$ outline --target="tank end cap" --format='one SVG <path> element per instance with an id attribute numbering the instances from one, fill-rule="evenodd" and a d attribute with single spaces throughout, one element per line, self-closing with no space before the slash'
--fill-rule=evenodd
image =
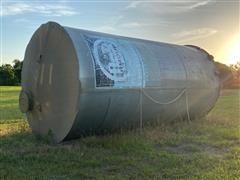
<path id="1" fill-rule="evenodd" d="M 20 93 L 19 98 L 19 107 L 21 112 L 24 113 L 25 113 L 33 109 L 32 106 L 33 108 L 32 104 L 33 105 L 31 96 L 25 91 L 23 89 Z"/>

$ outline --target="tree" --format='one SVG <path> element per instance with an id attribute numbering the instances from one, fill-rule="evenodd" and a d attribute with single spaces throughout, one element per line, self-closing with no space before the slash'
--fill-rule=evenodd
<path id="1" fill-rule="evenodd" d="M 1 66 L 0 69 L 0 85 L 15 85 L 16 83 L 16 81 L 13 67 L 9 64 L 5 64 Z"/>
<path id="2" fill-rule="evenodd" d="M 21 74 L 23 63 L 24 62 L 17 59 L 16 59 L 13 61 L 14 65 L 13 66 L 15 78 L 16 83 L 19 84 L 21 83 Z"/>
<path id="3" fill-rule="evenodd" d="M 230 65 L 231 71 L 232 69 L 233 77 L 234 77 L 232 83 L 232 88 L 240 88 L 240 61 L 239 61 L 235 64 Z"/>
<path id="4" fill-rule="evenodd" d="M 240 79 L 240 60 L 235 64 L 231 64 L 230 66 L 233 73 L 235 79 Z"/>
<path id="5" fill-rule="evenodd" d="M 230 87 L 233 80 L 233 74 L 230 67 L 226 65 L 219 62 L 215 62 L 217 68 L 219 73 L 219 77 L 222 85 L 224 88 L 229 87 Z"/>
<path id="6" fill-rule="evenodd" d="M 17 59 L 16 59 L 13 61 L 14 65 L 12 66 L 9 64 L 5 64 L 1 66 L 0 67 L 0 85 L 19 85 L 21 82 L 21 72 L 23 64 L 23 61 L 21 61 Z"/>

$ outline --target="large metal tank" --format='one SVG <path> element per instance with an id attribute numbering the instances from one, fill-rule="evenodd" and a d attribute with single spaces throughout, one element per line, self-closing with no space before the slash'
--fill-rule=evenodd
<path id="1" fill-rule="evenodd" d="M 20 94 L 20 110 L 26 113 L 30 125 L 34 133 L 42 135 L 51 132 L 55 141 L 59 142 L 91 133 L 99 133 L 124 128 L 142 127 L 148 122 L 157 121 L 167 121 L 184 118 L 191 119 L 205 115 L 214 105 L 219 95 L 220 85 L 215 66 L 211 56 L 205 51 L 197 47 L 176 45 L 145 40 L 125 37 L 65 27 L 52 21 L 42 25 L 33 35 L 26 49 L 22 73 L 22 90 Z"/>

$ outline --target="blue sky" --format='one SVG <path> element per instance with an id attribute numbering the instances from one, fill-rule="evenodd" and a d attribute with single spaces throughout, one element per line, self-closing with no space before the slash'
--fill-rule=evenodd
<path id="1" fill-rule="evenodd" d="M 239 0 L 232 1 L 214 0 L 196 0 L 142 1 L 82 1 L 78 0 L 70 1 L 40 1 L 2 0 L 0 13 L 1 19 L 1 63 L 10 63 L 15 59 L 23 59 L 26 46 L 35 30 L 43 23 L 50 21 L 55 21 L 64 26 L 79 28 L 126 36 L 178 44 L 192 44 L 200 46 L 215 56 L 215 60 L 229 64 L 229 48 L 237 43 L 235 39 L 239 37 Z"/>

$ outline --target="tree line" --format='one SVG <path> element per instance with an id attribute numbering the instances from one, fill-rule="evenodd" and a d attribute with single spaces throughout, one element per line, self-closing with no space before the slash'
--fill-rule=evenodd
<path id="1" fill-rule="evenodd" d="M 228 66 L 219 62 L 213 62 L 215 63 L 218 70 L 218 75 L 221 81 L 223 89 L 224 88 L 240 88 L 240 61 L 236 63 L 236 64 Z M 9 64 L 4 64 L 0 66 L 0 84 L 1 86 L 20 85 L 21 83 L 21 72 L 23 64 L 23 61 L 21 61 L 17 59 L 16 58 L 13 62 L 13 65 Z"/>
<path id="2" fill-rule="evenodd" d="M 228 66 L 219 62 L 214 62 L 216 66 L 218 71 L 218 75 L 219 77 L 223 88 L 240 88 L 240 61 L 239 61 L 235 64 L 233 64 Z"/>
<path id="3" fill-rule="evenodd" d="M 0 66 L 0 85 L 3 86 L 7 86 L 20 85 L 21 83 L 21 72 L 23 64 L 23 61 L 21 61 L 17 59 L 16 58 L 13 62 L 13 65 L 9 64 L 4 64 Z"/>

